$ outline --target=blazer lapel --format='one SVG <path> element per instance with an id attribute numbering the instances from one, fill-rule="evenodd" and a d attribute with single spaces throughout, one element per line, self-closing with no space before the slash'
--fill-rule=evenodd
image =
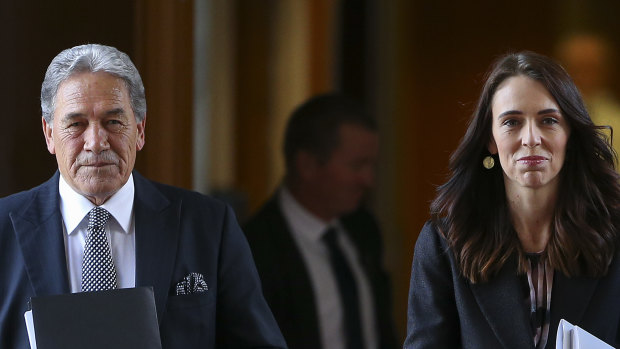
<path id="1" fill-rule="evenodd" d="M 551 318 L 548 343 L 555 342 L 559 320 L 564 319 L 573 324 L 579 324 L 588 306 L 598 284 L 598 279 L 583 277 L 577 277 L 569 278 L 559 271 L 555 271 L 553 284 L 550 313 Z"/>
<path id="2" fill-rule="evenodd" d="M 516 272 L 517 268 L 516 263 L 516 257 L 512 256 L 509 260 L 495 277 L 488 282 L 475 284 L 471 284 L 471 289 L 480 308 L 486 319 L 496 336 L 502 344 L 504 348 L 533 348 L 533 334 L 526 316 L 523 303 L 522 286 Z"/>
<path id="3" fill-rule="evenodd" d="M 43 295 L 69 293 L 69 286 L 63 232 L 63 222 L 59 207 L 59 199 L 58 187 L 59 173 L 57 172 L 52 178 L 37 188 L 33 189 L 33 198 L 19 211 L 14 211 L 9 213 L 15 233 L 23 254 L 25 267 L 32 285 L 35 295 Z"/>
<path id="4" fill-rule="evenodd" d="M 136 286 L 153 286 L 158 318 L 160 322 L 170 290 L 171 279 L 176 258 L 180 217 L 181 201 L 171 202 L 150 182 L 134 171 L 133 173 L 135 184 L 134 213 L 136 238 Z"/>
<path id="5" fill-rule="evenodd" d="M 298 328 L 303 328 L 304 334 L 300 336 L 310 342 L 302 343 L 298 343 L 299 346 L 310 348 L 320 348 L 320 333 L 313 289 L 309 274 L 300 251 L 293 238 L 292 233 L 280 208 L 280 203 L 276 194 L 266 205 L 264 214 L 268 216 L 268 220 L 273 243 L 277 245 L 277 249 L 283 253 L 282 262 L 283 278 L 285 278 L 289 294 L 295 295 L 297 301 L 288 303 L 296 308 L 292 311 L 287 313 L 304 315 L 294 318 L 288 319 L 288 321 L 302 321 L 304 326 L 295 326 Z"/>

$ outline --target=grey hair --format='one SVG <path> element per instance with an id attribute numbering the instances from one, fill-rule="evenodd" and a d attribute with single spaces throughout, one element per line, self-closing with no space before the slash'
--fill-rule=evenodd
<path id="1" fill-rule="evenodd" d="M 132 108 L 137 122 L 141 122 L 146 117 L 146 103 L 144 87 L 138 71 L 128 55 L 111 46 L 92 44 L 71 47 L 63 51 L 54 58 L 47 69 L 41 90 L 41 104 L 42 114 L 48 124 L 52 125 L 55 106 L 56 95 L 62 82 L 75 74 L 82 73 L 106 72 L 122 79 L 125 83 L 128 90 Z"/>

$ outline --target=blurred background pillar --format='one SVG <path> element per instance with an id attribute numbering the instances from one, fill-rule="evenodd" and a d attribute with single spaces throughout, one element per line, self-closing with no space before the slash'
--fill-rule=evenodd
<path id="1" fill-rule="evenodd" d="M 136 166 L 147 178 L 187 188 L 192 186 L 193 92 L 193 22 L 193 0 L 136 0 L 135 43 L 133 59 L 140 72 L 145 85 L 147 102 L 146 145 L 137 158 Z"/>

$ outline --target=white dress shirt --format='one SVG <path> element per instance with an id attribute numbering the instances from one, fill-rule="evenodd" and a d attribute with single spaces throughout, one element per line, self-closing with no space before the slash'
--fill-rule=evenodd
<path id="1" fill-rule="evenodd" d="M 343 319 L 344 314 L 337 283 L 332 268 L 329 257 L 329 252 L 321 238 L 329 227 L 335 227 L 338 231 L 338 241 L 353 272 L 357 285 L 360 303 L 361 325 L 366 349 L 372 349 L 377 348 L 377 336 L 375 312 L 372 291 L 367 277 L 359 261 L 358 252 L 353 243 L 345 233 L 344 229 L 337 219 L 331 222 L 324 222 L 304 208 L 284 186 L 279 191 L 279 202 L 285 219 L 292 232 L 293 238 L 300 251 L 310 276 L 313 287 L 321 338 L 322 347 L 326 349 L 346 349 L 345 325 Z"/>
<path id="2" fill-rule="evenodd" d="M 106 224 L 106 232 L 111 249 L 112 256 L 117 273 L 118 288 L 128 288 L 135 287 L 135 231 L 133 210 L 134 188 L 133 176 L 131 174 L 125 185 L 104 203 L 101 207 L 106 209 L 112 215 Z M 85 197 L 73 190 L 61 175 L 59 183 L 60 203 L 60 208 L 63 219 L 64 241 L 71 292 L 81 292 L 82 264 L 84 253 L 84 248 L 88 222 L 88 213 L 95 205 Z"/>

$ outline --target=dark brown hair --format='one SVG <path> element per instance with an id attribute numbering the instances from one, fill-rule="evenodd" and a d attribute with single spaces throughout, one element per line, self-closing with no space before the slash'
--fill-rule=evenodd
<path id="1" fill-rule="evenodd" d="M 339 135 L 340 125 L 349 124 L 357 125 L 374 132 L 378 129 L 376 122 L 362 107 L 358 102 L 338 93 L 326 93 L 312 97 L 294 110 L 287 124 L 285 133 L 283 150 L 288 177 L 297 177 L 297 169 L 295 165 L 295 159 L 299 151 L 304 150 L 315 156 L 322 162 L 327 162 L 335 149 L 339 146 Z"/>
<path id="2" fill-rule="evenodd" d="M 524 272 L 525 259 L 507 207 L 502 168 L 498 165 L 489 171 L 482 167 L 482 159 L 489 154 L 487 147 L 492 136 L 492 99 L 499 85 L 508 78 L 519 75 L 525 76 L 540 82 L 554 98 L 571 130 L 567 145 L 565 162 L 561 171 L 558 197 L 552 224 L 552 235 L 548 243 L 545 254 L 553 268 L 568 276 L 585 275 L 595 277 L 605 275 L 618 246 L 620 221 L 620 194 L 619 177 L 614 168 L 616 157 L 610 141 L 591 120 L 578 90 L 570 77 L 561 66 L 545 56 L 528 51 L 503 55 L 492 65 L 465 135 L 450 160 L 451 178 L 438 189 L 438 194 L 431 205 L 432 219 L 447 240 L 458 262 L 462 274 L 472 282 L 484 282 L 498 272 L 512 254 L 519 255 L 519 272 Z"/>

